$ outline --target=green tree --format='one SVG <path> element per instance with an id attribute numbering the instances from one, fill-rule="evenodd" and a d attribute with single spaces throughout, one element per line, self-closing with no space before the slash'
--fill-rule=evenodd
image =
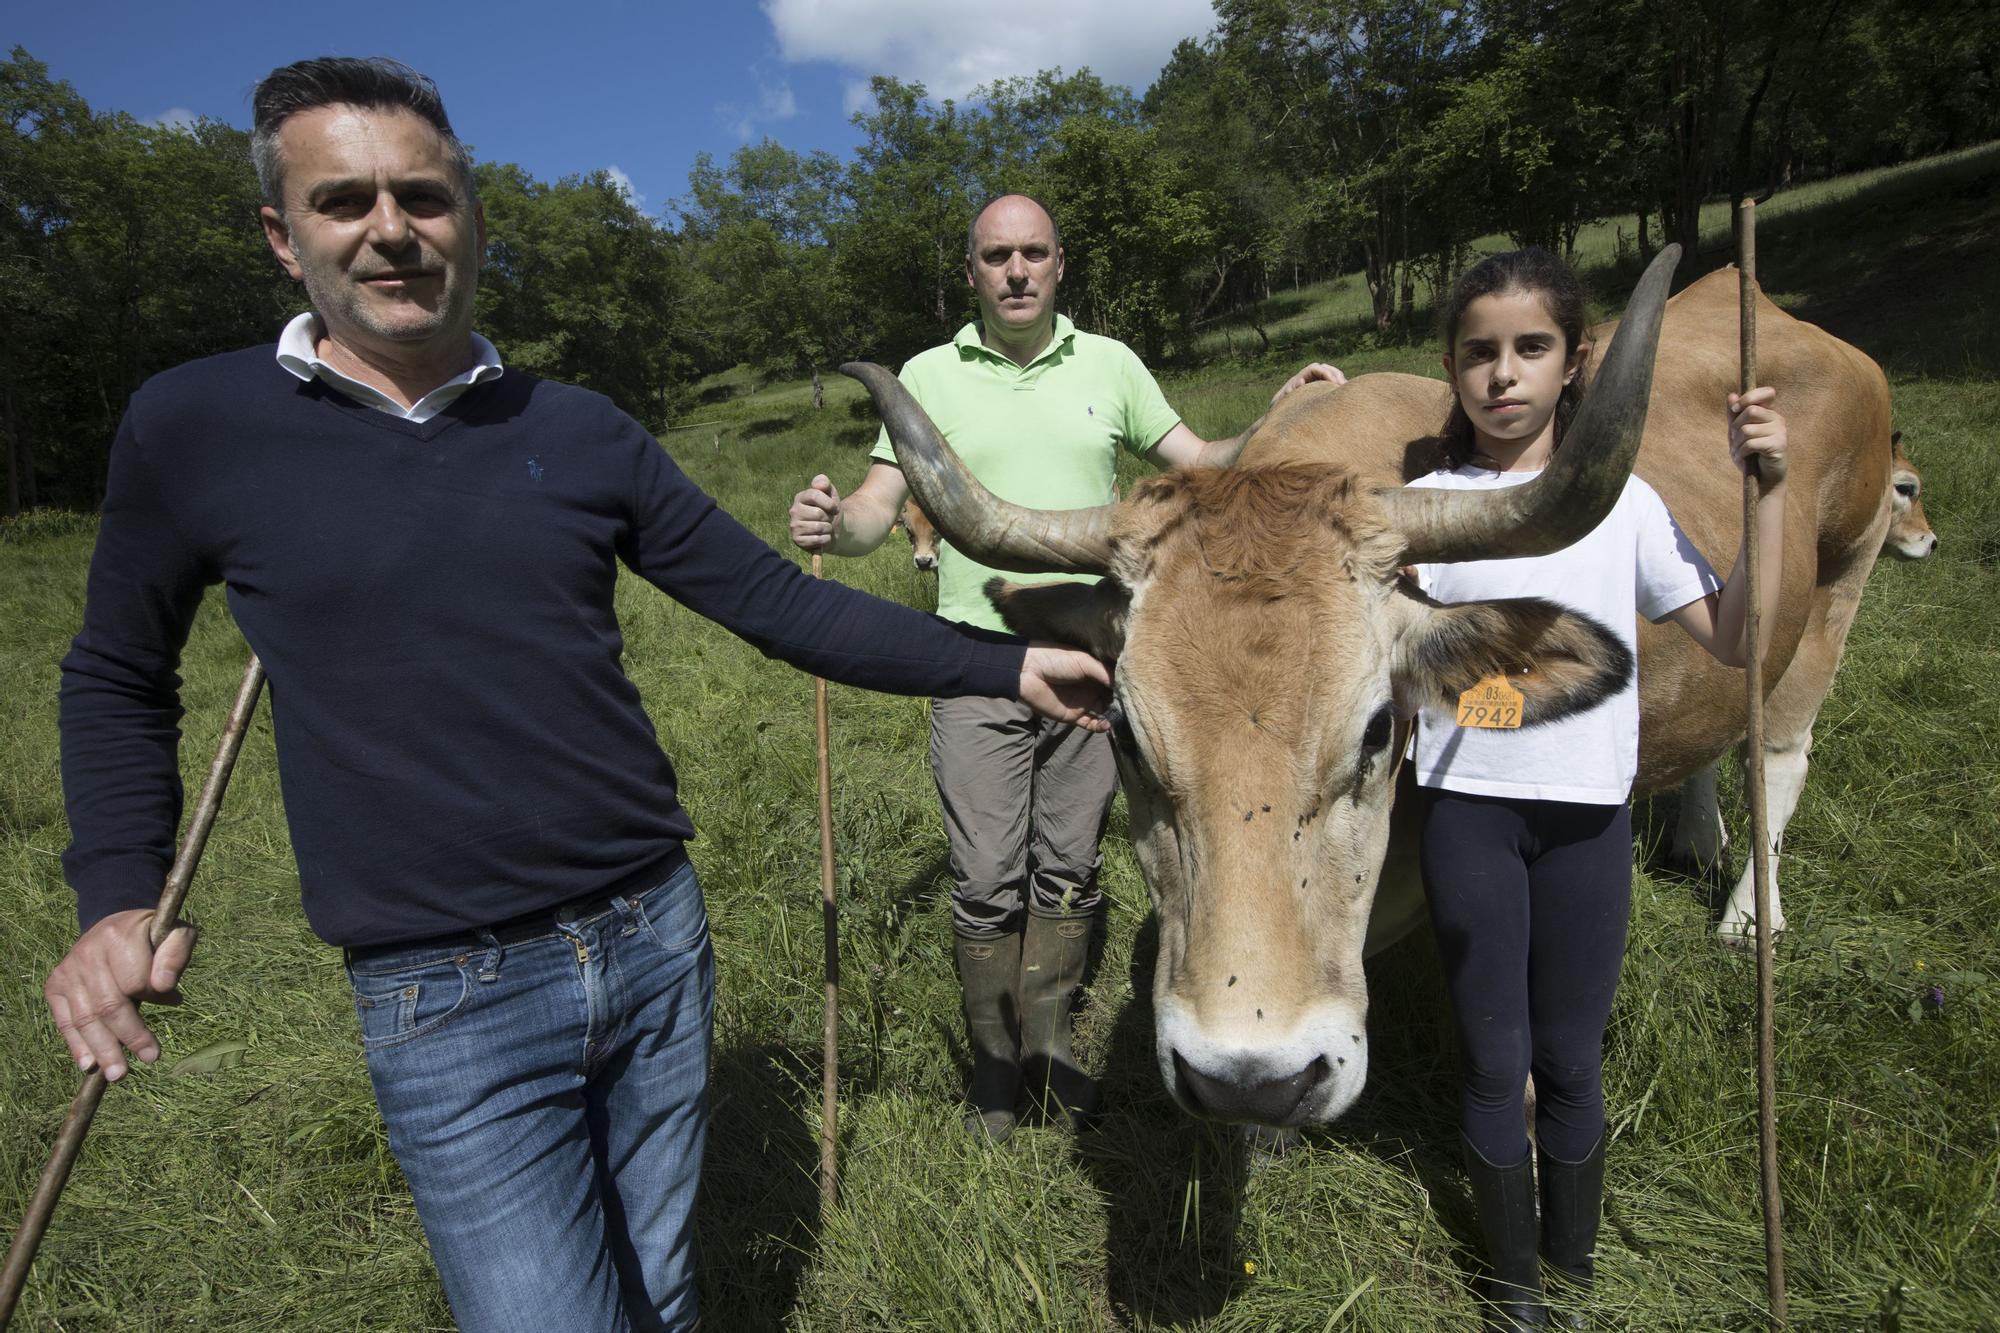
<path id="1" fill-rule="evenodd" d="M 477 173 L 488 224 L 487 263 L 478 297 L 477 322 L 511 365 L 602 392 L 639 420 L 662 426 L 675 412 L 678 391 L 690 378 L 702 334 L 692 323 L 691 282 L 673 234 L 641 213 L 605 171 L 570 177 L 551 185 L 536 181 L 517 165 L 480 164 Z"/>
<path id="2" fill-rule="evenodd" d="M 9 326 L 0 358 L 10 469 L 9 505 L 33 500 L 78 506 L 96 502 L 110 442 L 128 397 L 147 376 L 192 358 L 227 351 L 269 336 L 288 305 L 287 285 L 261 237 L 246 134 L 205 120 L 188 131 L 140 124 L 124 114 L 94 115 L 67 85 L 50 80 L 45 67 L 17 47 L 0 80 L 7 107 L 0 138 L 8 209 L 0 240 Z"/>
<path id="3" fill-rule="evenodd" d="M 709 286 L 712 297 L 706 325 L 733 359 L 751 361 L 782 373 L 799 373 L 861 352 L 860 318 L 838 262 L 836 239 L 848 211 L 842 166 L 827 152 L 801 156 L 768 139 L 736 151 L 725 170 L 703 153 L 690 174 L 690 195 L 681 203 L 683 247 Z"/>
<path id="4" fill-rule="evenodd" d="M 852 122 L 867 135 L 847 173 L 846 194 L 851 209 L 839 236 L 839 262 L 863 322 L 860 341 L 877 356 L 899 357 L 950 337 L 971 307 L 963 271 L 965 228 L 982 186 L 968 120 L 949 99 L 937 107 L 927 101 L 924 86 L 879 76 L 870 81 L 876 108 L 855 115 Z"/>
<path id="5" fill-rule="evenodd" d="M 1083 327 L 1134 344 L 1148 362 L 1160 359 L 1174 340 L 1186 335 L 1200 265 L 1215 240 L 1208 218 L 1210 202 L 1183 163 L 1162 150 L 1156 132 L 1132 123 L 1093 116 L 1074 116 L 1063 121 L 1034 165 L 1031 179 L 1061 224 L 1067 261 L 1062 300 Z"/>

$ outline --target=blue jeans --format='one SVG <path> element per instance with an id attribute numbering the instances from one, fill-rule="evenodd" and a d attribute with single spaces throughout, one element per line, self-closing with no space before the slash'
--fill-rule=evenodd
<path id="1" fill-rule="evenodd" d="M 558 908 L 541 922 L 350 955 L 348 966 L 374 1090 L 455 1317 L 466 1333 L 684 1329 L 696 1323 L 694 1207 L 708 1114 L 706 1087 L 713 1015 L 713 959 L 700 890 L 686 862 L 656 888 L 586 909 Z"/>

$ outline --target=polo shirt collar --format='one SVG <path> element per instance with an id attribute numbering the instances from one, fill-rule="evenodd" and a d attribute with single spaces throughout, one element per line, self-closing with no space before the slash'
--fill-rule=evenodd
<path id="1" fill-rule="evenodd" d="M 415 422 L 427 422 L 473 386 L 499 377 L 503 372 L 499 355 L 491 342 L 475 331 L 471 336 L 475 364 L 468 370 L 432 390 L 407 408 L 379 391 L 338 371 L 317 354 L 317 343 L 324 329 L 318 314 L 308 310 L 289 321 L 279 338 L 275 356 L 281 367 L 305 383 L 317 379 L 361 405 Z"/>
<path id="2" fill-rule="evenodd" d="M 1014 367 L 1016 363 L 983 343 L 978 320 L 966 324 L 954 337 L 954 344 L 960 348 L 962 356 L 970 352 Z M 1072 320 L 1059 312 L 1055 317 L 1050 343 L 1027 365 L 1019 368 L 1024 370 L 1058 354 L 1074 339 L 1075 329 Z"/>

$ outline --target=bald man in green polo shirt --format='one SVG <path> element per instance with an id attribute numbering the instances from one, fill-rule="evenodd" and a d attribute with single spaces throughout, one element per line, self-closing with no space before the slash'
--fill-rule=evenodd
<path id="1" fill-rule="evenodd" d="M 1020 1092 L 1051 1122 L 1073 1127 L 1097 1108 L 1098 1086 L 1076 1067 L 1071 1053 L 1070 1018 L 1100 900 L 1098 845 L 1117 784 L 1109 737 L 1044 724 L 1013 701 L 976 698 L 933 701 L 931 755 L 951 850 L 955 947 L 973 1063 L 966 1127 L 1000 1142 L 1012 1134 Z M 1113 499 L 1116 453 L 1125 449 L 1165 468 L 1229 464 L 1236 441 L 1205 442 L 1180 421 L 1135 353 L 1117 341 L 1078 331 L 1054 308 L 1064 261 L 1058 228 L 1046 209 L 1026 195 L 1002 195 L 976 211 L 968 230 L 966 273 L 982 316 L 946 344 L 912 357 L 899 376 L 975 476 L 1000 498 L 1046 510 L 1093 506 Z M 792 538 L 803 549 L 850 556 L 870 553 L 885 539 L 909 492 L 884 430 L 862 483 L 844 499 L 824 474 L 796 496 L 789 515 Z M 981 589 L 993 572 L 940 541 L 938 611 L 944 618 L 1003 629 Z"/>

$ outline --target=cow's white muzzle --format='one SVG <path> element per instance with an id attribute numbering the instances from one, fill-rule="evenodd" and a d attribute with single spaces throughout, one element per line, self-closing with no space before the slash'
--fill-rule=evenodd
<path id="1" fill-rule="evenodd" d="M 1291 1127 L 1330 1121 L 1345 1111 L 1358 1096 L 1366 1079 L 1367 1046 L 1362 1014 L 1346 1002 L 1325 1002 L 1307 1009 L 1302 1019 L 1282 1032 L 1205 1031 L 1184 1003 L 1169 996 L 1156 1005 L 1156 1051 L 1162 1078 L 1180 1106 L 1192 1114 L 1229 1122 Z"/>

